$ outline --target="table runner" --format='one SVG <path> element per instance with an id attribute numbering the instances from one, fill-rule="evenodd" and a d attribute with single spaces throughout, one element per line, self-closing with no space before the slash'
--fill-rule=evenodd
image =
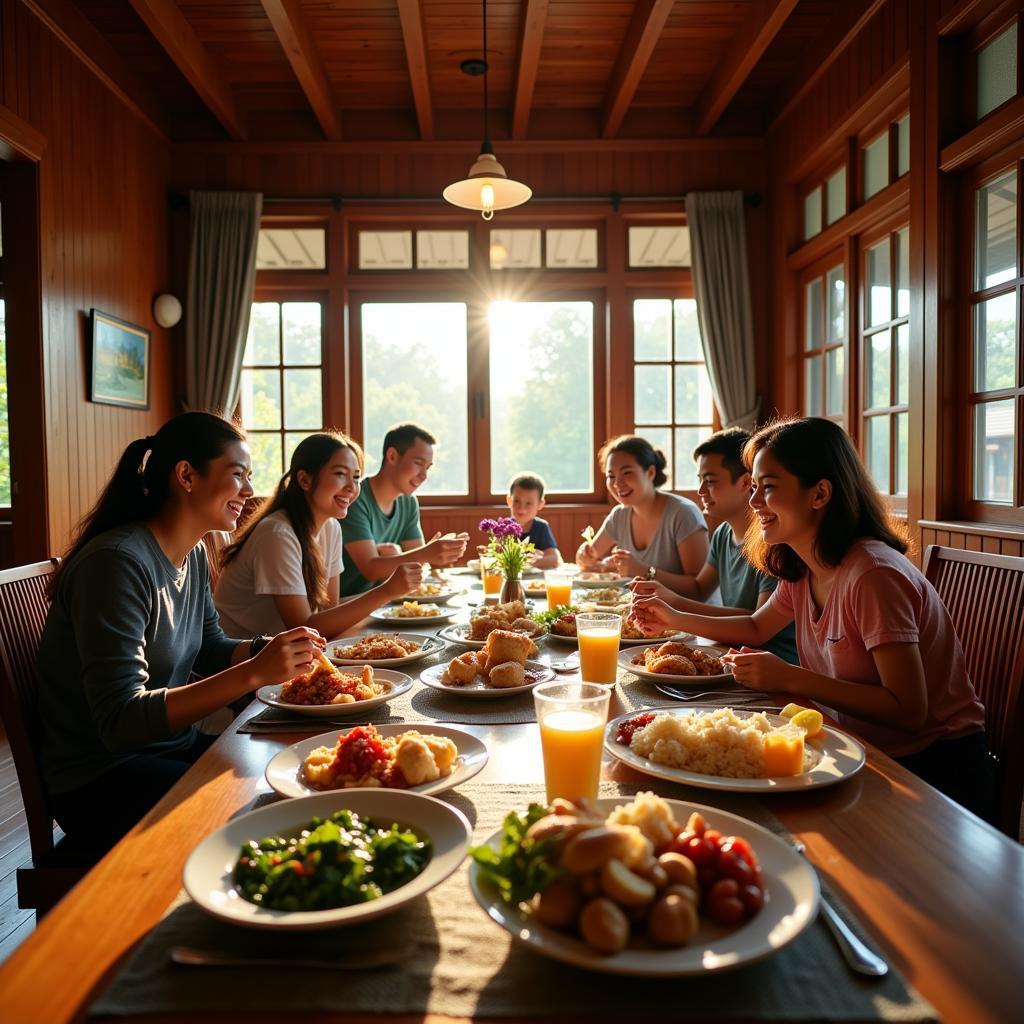
<path id="1" fill-rule="evenodd" d="M 851 974 L 820 920 L 770 959 L 717 976 L 680 979 L 630 979 L 594 973 L 552 961 L 516 944 L 478 908 L 468 886 L 467 864 L 428 895 L 378 923 L 301 936 L 259 933 L 214 921 L 185 898 L 154 928 L 90 1010 L 90 1015 L 183 1014 L 194 1012 L 243 1012 L 436 1013 L 457 1016 L 623 1017 L 670 1016 L 673 1020 L 936 1021 L 935 1011 L 893 970 L 885 979 L 863 979 Z M 167 958 L 170 947 L 179 944 L 252 955 L 314 948 L 318 956 L 344 956 L 346 950 L 376 948 L 395 941 L 412 942 L 415 952 L 402 964 L 371 971 L 347 973 L 283 968 L 279 971 L 174 967 Z M 524 809 L 531 800 L 543 800 L 543 787 L 470 783 L 443 796 L 474 823 L 474 843 L 493 833 L 509 809 Z M 657 783 L 660 794 L 732 811 L 786 836 L 777 819 L 755 798 Z M 604 783 L 601 795 L 629 797 L 639 789 L 636 785 Z"/>

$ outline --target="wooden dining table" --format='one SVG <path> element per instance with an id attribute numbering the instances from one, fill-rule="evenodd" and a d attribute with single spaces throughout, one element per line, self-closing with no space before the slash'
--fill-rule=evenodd
<path id="1" fill-rule="evenodd" d="M 826 788 L 773 796 L 769 807 L 792 836 L 803 841 L 811 861 L 860 922 L 874 943 L 950 1024 L 1000 1024 L 1021 1019 L 1024 970 L 1024 848 L 958 806 L 873 747 L 869 747 L 866 765 L 854 778 Z M 136 944 L 155 926 L 181 889 L 183 864 L 198 841 L 269 791 L 263 770 L 275 752 L 309 734 L 246 735 L 236 725 L 229 728 L 166 796 L 39 925 L 0 970 L 0 1019 L 7 1024 L 80 1020 Z M 486 743 L 490 756 L 480 781 L 506 784 L 543 782 L 539 729 L 535 724 L 459 725 Z M 602 767 L 606 778 L 657 786 L 657 782 L 609 759 Z M 371 1021 L 382 1017 L 316 1014 L 316 1020 Z M 433 1015 L 383 1017 L 390 1022 L 453 1020 Z M 612 716 L 628 709 L 616 691 L 612 697 Z M 255 701 L 240 717 L 250 717 L 262 708 Z M 296 1019 L 275 1011 L 267 1020 Z M 195 1014 L 185 1019 L 196 1022 L 214 1018 Z"/>

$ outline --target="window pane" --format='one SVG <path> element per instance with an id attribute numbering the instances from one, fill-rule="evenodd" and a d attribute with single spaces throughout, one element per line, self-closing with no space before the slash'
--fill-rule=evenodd
<path id="1" fill-rule="evenodd" d="M 689 230 L 685 225 L 657 227 L 636 226 L 628 228 L 629 267 L 687 267 L 691 265 L 691 256 Z"/>
<path id="2" fill-rule="evenodd" d="M 663 424 L 672 422 L 670 399 L 670 366 L 647 366 L 639 365 L 634 368 L 634 420 L 639 423 Z"/>
<path id="3" fill-rule="evenodd" d="M 321 349 L 321 304 L 313 302 L 290 302 L 282 304 L 282 312 L 284 339 L 284 363 L 291 365 L 320 365 L 322 360 Z"/>
<path id="4" fill-rule="evenodd" d="M 1017 181 L 1015 171 L 1010 173 L 978 190 L 977 195 L 976 226 L 976 261 L 975 288 L 980 289 L 991 287 L 1012 279 L 1016 276 L 1017 262 L 1016 247 L 1016 223 Z"/>
<path id="5" fill-rule="evenodd" d="M 691 360 L 700 361 L 704 360 L 696 301 L 691 299 L 678 299 L 674 301 L 675 360 Z"/>
<path id="6" fill-rule="evenodd" d="M 247 429 L 279 429 L 281 425 L 281 410 L 280 377 L 278 370 L 246 370 L 241 373 L 240 391 L 242 420 L 243 426 Z"/>
<path id="7" fill-rule="evenodd" d="M 362 305 L 363 438 L 367 456 L 366 476 L 376 472 L 379 465 L 381 443 L 388 428 L 400 422 L 416 422 L 437 438 L 433 466 L 420 494 L 468 494 L 468 463 L 467 306 L 463 303 L 366 303 Z"/>
<path id="8" fill-rule="evenodd" d="M 8 394 L 6 360 L 5 301 L 0 298 L 0 505 L 7 506 L 11 504 L 10 458 L 9 437 Z"/>
<path id="9" fill-rule="evenodd" d="M 980 119 L 1016 94 L 1017 27 L 1016 22 L 980 50 L 977 55 L 977 117 Z"/>
<path id="10" fill-rule="evenodd" d="M 826 357 L 827 378 L 826 385 L 826 414 L 830 416 L 842 415 L 844 407 L 844 350 L 840 348 L 828 350 Z"/>
<path id="11" fill-rule="evenodd" d="M 634 350 L 634 361 L 666 361 L 671 358 L 672 302 L 668 299 L 641 299 L 633 302 Z"/>
<path id="12" fill-rule="evenodd" d="M 1013 399 L 982 404 L 976 407 L 975 418 L 975 482 L 974 495 L 977 500 L 1008 504 L 1012 504 L 1014 483 L 1014 441 L 1015 431 L 1014 420 L 1015 404 Z"/>
<path id="13" fill-rule="evenodd" d="M 890 242 L 886 240 L 868 249 L 867 257 L 868 300 L 866 304 L 867 327 L 889 322 L 892 318 L 892 304 L 890 274 Z"/>
<path id="14" fill-rule="evenodd" d="M 820 233 L 822 227 L 821 220 L 821 206 L 822 200 L 820 185 L 804 197 L 804 240 L 809 239 Z"/>
<path id="15" fill-rule="evenodd" d="M 598 266 L 598 230 L 591 228 L 584 229 L 550 229 L 546 231 L 545 260 L 547 268 L 593 268 Z"/>
<path id="16" fill-rule="evenodd" d="M 842 341 L 845 336 L 845 290 L 844 271 L 842 265 L 829 271 L 827 275 L 828 309 L 827 313 L 828 325 L 828 341 Z"/>
<path id="17" fill-rule="evenodd" d="M 905 413 L 896 416 L 897 436 L 896 494 L 906 495 L 908 490 L 909 442 L 909 415 Z"/>
<path id="18" fill-rule="evenodd" d="M 258 237 L 256 270 L 321 270 L 326 268 L 325 240 L 325 228 L 307 229 L 260 229 Z"/>
<path id="19" fill-rule="evenodd" d="M 468 231 L 442 231 L 422 230 L 416 232 L 416 265 L 418 269 L 469 269 Z"/>
<path id="20" fill-rule="evenodd" d="M 279 356 L 279 304 L 275 302 L 258 302 L 252 304 L 246 346 L 243 358 L 244 365 L 278 365 L 280 361 Z"/>
<path id="21" fill-rule="evenodd" d="M 806 286 L 805 293 L 805 349 L 810 350 L 819 348 L 823 345 L 822 330 L 822 279 L 815 279 Z"/>
<path id="22" fill-rule="evenodd" d="M 284 424 L 286 428 L 306 428 L 319 431 L 323 424 L 321 373 L 320 369 L 284 370 L 285 406 Z"/>
<path id="23" fill-rule="evenodd" d="M 820 416 L 822 412 L 822 356 L 816 355 L 805 359 L 805 395 L 804 400 L 805 414 L 811 416 Z"/>
<path id="24" fill-rule="evenodd" d="M 897 344 L 897 388 L 896 405 L 909 405 L 909 325 L 903 324 L 896 328 Z"/>
<path id="25" fill-rule="evenodd" d="M 697 477 L 697 465 L 692 456 L 694 449 L 712 433 L 712 427 L 684 427 L 675 429 L 675 466 L 673 487 L 678 490 L 696 490 L 699 485 Z"/>
<path id="26" fill-rule="evenodd" d="M 876 408 L 890 406 L 891 348 L 891 339 L 889 330 L 884 330 L 866 339 L 867 369 L 867 401 L 866 408 Z"/>
<path id="27" fill-rule="evenodd" d="M 490 233 L 489 255 L 491 269 L 541 268 L 541 229 L 492 229 Z"/>
<path id="28" fill-rule="evenodd" d="M 290 464 L 292 455 L 300 442 L 310 435 L 314 431 L 304 431 L 300 432 L 290 432 L 284 434 L 284 466 L 286 470 Z"/>
<path id="29" fill-rule="evenodd" d="M 910 295 L 909 284 L 909 228 L 903 228 L 896 233 L 896 240 L 897 258 L 896 262 L 897 282 L 897 302 L 896 317 L 909 316 Z"/>
<path id="30" fill-rule="evenodd" d="M 975 390 L 986 391 L 1016 387 L 1016 343 L 1017 331 L 1016 316 L 1017 292 L 1013 291 L 981 303 L 976 307 L 975 338 Z"/>
<path id="31" fill-rule="evenodd" d="M 558 301 L 554 302 L 495 302 L 490 306 L 490 424 L 491 490 L 505 495 L 511 477 L 525 471 L 540 473 L 551 492 L 590 492 L 594 487 L 593 384 L 593 303 Z"/>
<path id="32" fill-rule="evenodd" d="M 889 471 L 890 465 L 890 416 L 883 415 L 868 418 L 867 423 L 867 447 L 869 472 L 881 492 L 886 494 L 890 493 Z"/>
<path id="33" fill-rule="evenodd" d="M 711 385 L 704 365 L 675 366 L 675 410 L 674 423 L 711 423 L 713 418 Z"/>
<path id="34" fill-rule="evenodd" d="M 247 439 L 252 455 L 252 483 L 256 495 L 261 497 L 273 494 L 284 471 L 282 462 L 281 435 L 277 433 L 250 433 Z"/>
<path id="35" fill-rule="evenodd" d="M 634 431 L 646 439 L 656 450 L 660 450 L 666 457 L 666 471 L 667 481 L 664 487 L 671 490 L 674 486 L 674 466 L 672 438 L 672 428 L 665 427 L 637 426 Z"/>
<path id="36" fill-rule="evenodd" d="M 889 184 L 889 139 L 887 131 L 865 147 L 863 151 L 864 199 L 867 199 L 879 192 Z"/>
<path id="37" fill-rule="evenodd" d="M 358 244 L 359 254 L 359 269 L 384 270 L 412 269 L 412 231 L 383 232 L 379 231 L 360 231 Z"/>
<path id="38" fill-rule="evenodd" d="M 910 171 L 910 154 L 909 150 L 910 140 L 910 119 L 909 115 L 897 122 L 897 176 L 901 177 Z"/>
<path id="39" fill-rule="evenodd" d="M 831 225 L 846 213 L 846 170 L 844 166 L 826 181 L 826 190 L 827 224 Z"/>

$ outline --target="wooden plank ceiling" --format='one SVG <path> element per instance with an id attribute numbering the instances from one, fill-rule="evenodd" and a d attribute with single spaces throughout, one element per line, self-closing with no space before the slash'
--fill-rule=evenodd
<path id="1" fill-rule="evenodd" d="M 107 40 L 111 60 L 121 64 L 108 73 L 133 76 L 160 107 L 164 124 L 175 141 L 478 140 L 481 134 L 482 82 L 460 72 L 461 61 L 481 55 L 481 0 L 31 0 L 71 34 L 86 25 Z M 546 139 L 760 136 L 793 95 L 807 69 L 802 58 L 813 41 L 844 31 L 852 10 L 871 7 L 869 0 L 491 0 L 488 4 L 488 55 L 492 137 Z"/>

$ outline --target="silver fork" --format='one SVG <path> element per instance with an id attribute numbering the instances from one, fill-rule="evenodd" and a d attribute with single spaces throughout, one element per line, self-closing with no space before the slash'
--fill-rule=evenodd
<path id="1" fill-rule="evenodd" d="M 874 977 L 882 977 L 888 973 L 889 965 L 884 959 L 875 953 L 863 942 L 853 932 L 822 893 L 820 903 L 825 922 L 832 934 L 844 958 L 851 969 L 857 973 Z M 794 840 L 793 845 L 797 852 L 807 859 L 806 847 L 800 840 Z M 812 864 L 812 870 L 816 870 Z"/>

